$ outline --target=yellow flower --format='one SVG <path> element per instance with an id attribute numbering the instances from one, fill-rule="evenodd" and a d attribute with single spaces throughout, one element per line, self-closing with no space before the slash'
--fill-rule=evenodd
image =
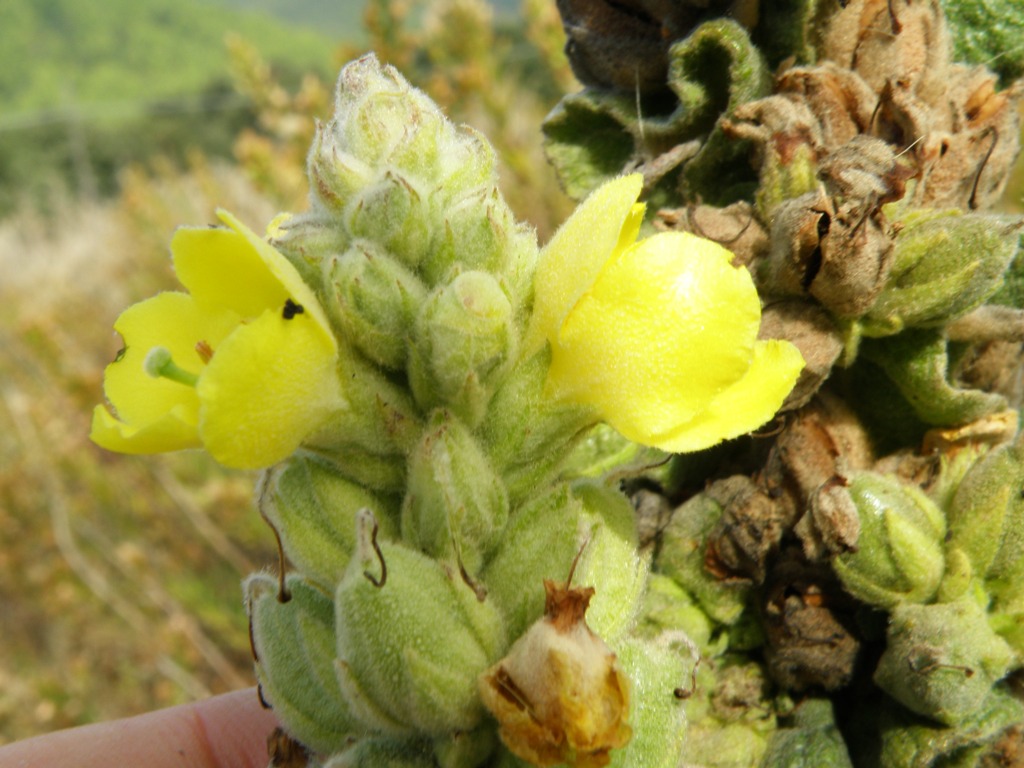
<path id="1" fill-rule="evenodd" d="M 799 351 L 787 341 L 757 341 L 760 318 L 760 300 L 748 271 L 731 265 L 732 253 L 715 243 L 688 233 L 664 233 L 636 242 L 645 207 L 636 203 L 643 181 L 638 174 L 615 179 L 595 191 L 559 230 L 542 252 L 536 273 L 534 313 L 524 346 L 528 355 L 550 342 L 552 361 L 546 386 L 552 396 L 593 406 L 606 422 L 630 440 L 673 452 L 696 451 L 753 430 L 772 418 L 793 386 L 804 364 Z"/>
<path id="2" fill-rule="evenodd" d="M 165 292 L 127 308 L 114 324 L 126 346 L 105 372 L 104 389 L 112 408 L 96 406 L 90 438 L 102 447 L 125 453 L 151 453 L 203 446 L 223 465 L 241 468 L 263 468 L 284 458 L 321 425 L 327 415 L 344 406 L 337 374 L 338 346 L 315 295 L 284 256 L 226 212 L 218 214 L 230 228 L 179 228 L 171 245 L 176 274 L 188 292 Z"/>

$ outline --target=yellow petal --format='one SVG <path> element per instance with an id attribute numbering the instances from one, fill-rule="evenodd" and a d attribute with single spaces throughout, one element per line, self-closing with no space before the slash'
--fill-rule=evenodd
<path id="1" fill-rule="evenodd" d="M 759 299 L 748 272 L 730 265 L 731 253 L 714 243 L 685 233 L 664 233 L 644 240 L 614 257 L 568 315 L 552 351 L 549 385 L 552 395 L 595 406 L 609 424 L 634 441 L 651 445 L 651 439 L 695 418 L 711 400 L 743 376 L 751 360 L 760 318 Z"/>
<path id="2" fill-rule="evenodd" d="M 757 343 L 751 365 L 745 376 L 713 400 L 707 409 L 690 422 L 664 435 L 655 437 L 651 444 L 670 452 L 688 452 L 704 449 L 727 439 L 751 432 L 764 424 L 773 417 L 794 385 L 805 362 L 796 347 L 787 341 L 772 340 Z"/>
<path id="3" fill-rule="evenodd" d="M 530 325 L 524 340 L 523 355 L 530 356 L 557 333 L 566 315 L 592 283 L 614 251 L 629 244 L 635 239 L 642 217 L 642 207 L 639 218 L 634 206 L 642 188 L 642 176 L 634 174 L 615 179 L 603 185 L 586 199 L 560 228 L 541 252 L 534 279 L 534 307 Z"/>
<path id="4" fill-rule="evenodd" d="M 276 309 L 267 311 L 231 334 L 218 349 L 196 387 L 202 406 L 200 416 L 200 435 L 208 451 L 223 465 L 239 468 L 256 468 L 268 466 L 284 458 L 321 425 L 328 413 L 344 406 L 338 382 L 336 349 L 324 337 L 316 320 L 306 312 L 286 319 Z"/>
<path id="5" fill-rule="evenodd" d="M 130 454 L 148 454 L 190 448 L 200 447 L 201 443 L 194 419 L 195 415 L 189 408 L 175 407 L 154 420 L 138 426 L 131 425 L 117 419 L 103 406 L 96 406 L 94 410 L 90 438 L 94 443 L 108 450 Z"/>
<path id="6" fill-rule="evenodd" d="M 214 350 L 240 320 L 233 313 L 199 306 L 189 295 L 176 292 L 165 292 L 129 307 L 116 319 L 115 330 L 124 338 L 125 350 L 105 371 L 104 390 L 119 419 L 133 429 L 140 429 L 174 411 L 179 419 L 194 426 L 198 421 L 199 402 L 194 388 L 167 379 L 151 377 L 144 369 L 143 363 L 150 350 L 157 346 L 166 347 L 177 365 L 198 376 L 205 365 L 195 348 L 198 342 L 205 342 Z"/>
<path id="7" fill-rule="evenodd" d="M 232 229 L 212 228 L 181 228 L 176 231 L 171 244 L 176 272 L 180 281 L 198 302 L 204 305 L 226 307 L 244 318 L 255 318 L 268 309 L 282 311 L 289 298 L 314 318 L 325 341 L 335 344 L 327 319 L 314 293 L 284 256 L 226 211 L 218 211 L 218 216 Z"/>

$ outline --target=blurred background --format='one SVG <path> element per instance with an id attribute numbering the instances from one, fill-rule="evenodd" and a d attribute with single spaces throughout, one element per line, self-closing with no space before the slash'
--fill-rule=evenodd
<path id="1" fill-rule="evenodd" d="M 561 52 L 565 38 L 552 0 L 137 0 L 5 0 L 0 6 L 0 372 L 0 743 L 64 727 L 137 713 L 253 684 L 247 629 L 238 583 L 248 571 L 277 567 L 272 535 L 252 506 L 252 474 L 225 471 L 199 452 L 136 458 L 105 453 L 87 440 L 91 410 L 102 398 L 102 371 L 121 345 L 111 326 L 123 308 L 160 290 L 176 288 L 166 248 L 175 225 L 210 223 L 216 206 L 226 207 L 258 231 L 279 211 L 306 207 L 304 161 L 316 118 L 328 118 L 337 68 L 363 51 L 374 50 L 440 103 L 452 118 L 482 130 L 498 149 L 504 192 L 515 211 L 545 239 L 570 210 L 541 152 L 540 122 L 562 94 L 578 89 Z M 1008 203 L 1018 206 L 1023 192 L 1019 173 Z"/>
<path id="2" fill-rule="evenodd" d="M 0 6 L 0 359 L 0 743 L 61 728 L 179 703 L 254 683 L 239 580 L 251 570 L 277 567 L 272 535 L 252 506 L 253 475 L 223 470 L 199 451 L 140 458 L 106 453 L 87 441 L 91 410 L 102 398 L 102 371 L 121 345 L 111 326 L 123 307 L 176 284 L 166 248 L 175 225 L 209 223 L 222 205 L 259 232 L 276 212 L 306 207 L 305 157 L 316 118 L 329 118 L 334 79 L 341 64 L 371 49 L 439 101 L 453 119 L 481 129 L 497 147 L 504 189 L 514 209 L 545 238 L 569 208 L 541 154 L 539 124 L 563 92 L 577 88 L 564 61 L 561 24 L 550 0 L 178 0 L 5 0 Z"/>

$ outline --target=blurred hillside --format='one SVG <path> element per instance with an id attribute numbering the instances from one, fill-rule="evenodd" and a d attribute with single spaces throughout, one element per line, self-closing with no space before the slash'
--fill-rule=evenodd
<path id="1" fill-rule="evenodd" d="M 336 68 L 332 57 L 340 43 L 359 40 L 359 3 L 334 3 L 335 28 L 350 31 L 345 42 L 310 23 L 286 22 L 261 11 L 232 9 L 210 0 L 106 0 L 100 4 L 70 0 L 6 0 L 0 6 L 0 217 L 26 202 L 45 208 L 63 187 L 87 197 L 115 192 L 118 169 L 158 154 L 180 159 L 191 149 L 227 158 L 238 130 L 254 120 L 251 102 L 233 90 L 224 36 L 230 32 L 254 43 L 286 81 L 296 82 L 310 70 L 326 77 Z"/>

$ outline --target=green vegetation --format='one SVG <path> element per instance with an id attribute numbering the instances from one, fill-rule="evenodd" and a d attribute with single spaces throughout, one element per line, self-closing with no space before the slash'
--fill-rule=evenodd
<path id="1" fill-rule="evenodd" d="M 199 0 L 112 0 L 102 3 L 81 3 L 70 0 L 12 0 L 0 6 L 0 170 L 0 216 L 25 199 L 40 207 L 50 207 L 56 189 L 66 187 L 89 196 L 114 192 L 119 169 L 161 154 L 179 162 L 194 148 L 213 156 L 229 156 L 237 133 L 255 119 L 248 102 L 233 91 L 225 36 L 232 33 L 254 43 L 287 84 L 310 70 L 329 77 L 334 68 L 333 56 L 339 41 L 315 29 L 281 21 L 261 12 L 234 10 Z M 345 13 L 345 19 L 358 12 L 358 7 Z"/>

